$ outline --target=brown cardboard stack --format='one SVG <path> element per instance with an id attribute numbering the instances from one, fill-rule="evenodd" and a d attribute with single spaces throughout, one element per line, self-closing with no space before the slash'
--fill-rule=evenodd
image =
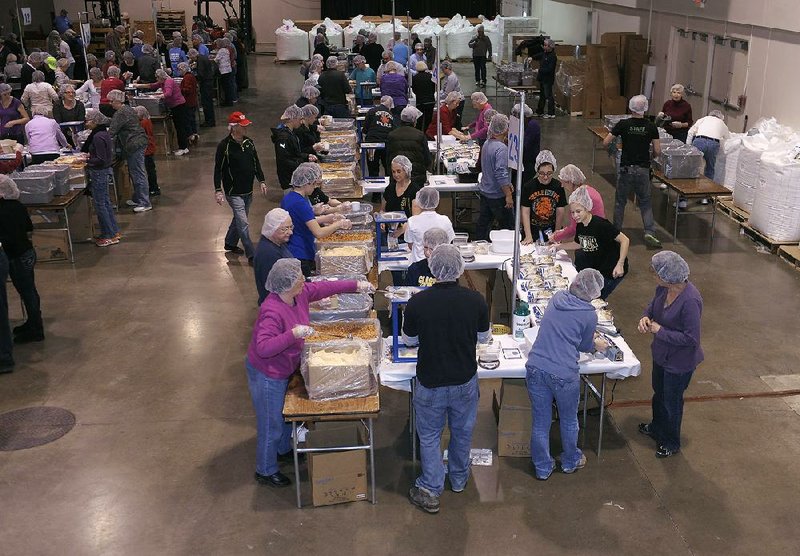
<path id="1" fill-rule="evenodd" d="M 308 466 L 309 476 L 312 487 L 312 500 L 315 507 L 363 500 L 367 500 L 366 455 L 365 450 L 351 450 L 349 451 L 310 453 Z M 364 445 L 364 440 L 361 434 L 361 429 L 358 423 L 349 422 L 345 423 L 317 423 L 314 429 L 309 431 L 306 437 L 306 448 L 331 448 L 345 446 Z"/>
<path id="2" fill-rule="evenodd" d="M 600 55 L 603 84 L 602 103 L 601 110 L 602 114 L 624 114 L 627 106 L 627 99 L 620 94 L 620 72 L 617 63 L 618 56 L 617 47 L 613 46 L 609 46 L 601 51 Z"/>
<path id="3" fill-rule="evenodd" d="M 498 455 L 508 457 L 530 457 L 530 440 L 532 425 L 532 419 L 531 406 L 525 381 L 524 379 L 503 379 L 499 393 L 494 391 L 493 407 L 498 423 Z"/>
<path id="4" fill-rule="evenodd" d="M 584 91 L 584 97 L 583 114 L 584 118 L 597 118 L 601 117 L 601 106 L 603 87 L 602 81 L 601 52 L 608 47 L 598 45 L 587 45 L 587 56 L 586 83 Z"/>
<path id="5" fill-rule="evenodd" d="M 627 42 L 629 38 L 639 36 L 636 32 L 609 32 L 603 34 L 601 37 L 601 45 L 612 47 L 616 49 L 616 60 L 617 66 L 622 66 L 626 56 Z"/>
<path id="6" fill-rule="evenodd" d="M 641 85 L 643 66 L 649 63 L 649 55 L 647 41 L 644 37 L 633 36 L 626 39 L 625 56 L 623 67 L 624 94 L 629 97 L 643 93 Z"/>

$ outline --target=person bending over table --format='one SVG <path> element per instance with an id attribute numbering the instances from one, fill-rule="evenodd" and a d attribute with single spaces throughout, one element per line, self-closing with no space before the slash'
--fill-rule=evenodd
<path id="1" fill-rule="evenodd" d="M 550 150 L 543 150 L 538 155 L 535 162 L 536 176 L 530 181 L 523 184 L 521 198 L 521 219 L 525 235 L 521 243 L 527 245 L 535 242 L 540 238 L 545 241 L 547 236 L 565 225 L 566 216 L 567 196 L 559 180 L 553 177 L 557 166 L 555 157 Z"/>
<path id="2" fill-rule="evenodd" d="M 687 144 L 693 145 L 703 153 L 705 164 L 704 175 L 709 179 L 714 179 L 716 159 L 720 146 L 720 142 L 730 136 L 730 132 L 724 121 L 724 114 L 718 110 L 712 110 L 708 115 L 697 120 L 687 133 Z"/>
<path id="3" fill-rule="evenodd" d="M 652 382 L 653 390 L 651 423 L 639 423 L 639 432 L 654 439 L 658 446 L 655 457 L 664 458 L 677 454 L 681 448 L 680 436 L 684 402 L 683 396 L 697 367 L 705 357 L 700 343 L 703 300 L 697 288 L 688 280 L 690 272 L 688 264 L 680 255 L 671 251 L 663 251 L 654 255 L 651 260 L 651 268 L 656 276 L 657 287 L 655 294 L 638 325 L 639 332 L 653 334 L 652 350 L 653 366 Z"/>
<path id="4" fill-rule="evenodd" d="M 461 132 L 455 127 L 457 111 L 458 107 L 464 98 L 460 91 L 449 92 L 442 103 L 440 111 L 442 124 L 442 136 L 451 135 L 460 140 L 464 140 L 467 136 Z M 426 130 L 426 135 L 429 140 L 436 140 L 437 135 L 438 119 L 437 110 L 432 112 L 432 118 Z"/>
<path id="5" fill-rule="evenodd" d="M 32 118 L 25 126 L 28 148 L 34 165 L 53 160 L 60 156 L 60 149 L 69 145 L 58 123 L 47 115 L 50 111 L 46 106 L 38 105 L 32 109 Z"/>
<path id="6" fill-rule="evenodd" d="M 489 128 L 489 139 L 481 149 L 481 160 L 482 176 L 479 185 L 479 216 L 476 226 L 476 240 L 489 240 L 489 230 L 493 220 L 497 221 L 500 229 L 513 229 L 513 187 L 510 180 L 508 165 L 508 148 L 506 144 L 508 129 L 508 117 L 497 113 L 492 119 Z"/>
<path id="7" fill-rule="evenodd" d="M 554 399 L 558 410 L 562 449 L 560 460 L 563 473 L 570 474 L 586 466 L 586 457 L 577 446 L 579 426 L 577 415 L 580 393 L 579 359 L 581 352 L 602 351 L 608 348 L 607 343 L 600 338 L 595 339 L 594 335 L 597 324 L 597 313 L 591 302 L 599 296 L 604 284 L 603 276 L 596 269 L 584 269 L 579 272 L 567 291 L 557 291 L 547 306 L 535 341 L 526 364 L 526 383 L 532 406 L 531 458 L 537 480 L 546 481 L 555 469 L 556 463 L 550 452 L 550 431 L 552 420 L 552 406 Z"/>
<path id="8" fill-rule="evenodd" d="M 415 127 L 416 122 L 422 114 L 415 106 L 406 106 L 400 113 L 400 126 L 389 133 L 386 140 L 386 153 L 387 161 L 391 162 L 397 155 L 404 155 L 412 162 L 411 180 L 416 187 L 423 187 L 427 181 L 427 173 L 432 161 L 432 157 L 425 134 Z"/>
<path id="9" fill-rule="evenodd" d="M 422 472 L 409 492 L 410 502 L 429 513 L 439 512 L 439 499 L 444 489 L 445 474 L 440 446 L 442 431 L 447 421 L 451 436 L 448 447 L 448 474 L 451 491 L 458 493 L 465 489 L 469 476 L 471 439 L 476 419 L 479 393 L 475 352 L 477 342 L 487 343 L 491 336 L 488 305 L 479 293 L 458 285 L 458 279 L 464 271 L 464 261 L 457 247 L 450 245 L 438 245 L 430 256 L 430 269 L 437 282 L 430 288 L 411 297 L 404 313 L 403 340 L 407 346 L 419 345 L 413 401 L 416 418 L 416 432 L 419 438 Z"/>
<path id="10" fill-rule="evenodd" d="M 488 124 L 484 116 L 484 111 L 492 109 L 487 97 L 483 92 L 477 91 L 471 94 L 471 100 L 473 108 L 478 111 L 474 122 L 465 128 L 462 128 L 462 131 L 469 132 L 466 136 L 467 139 L 474 139 L 480 141 L 485 141 L 488 136 Z"/>
<path id="11" fill-rule="evenodd" d="M 292 190 L 285 195 L 281 202 L 281 208 L 285 209 L 291 216 L 294 232 L 288 242 L 288 247 L 293 256 L 300 260 L 303 266 L 303 274 L 308 277 L 313 273 L 315 266 L 315 258 L 316 252 L 315 239 L 328 237 L 338 230 L 342 229 L 346 230 L 351 228 L 352 223 L 340 214 L 331 214 L 316 216 L 309 197 L 321 182 L 322 171 L 316 163 L 303 163 L 293 172 L 291 182 Z"/>
<path id="12" fill-rule="evenodd" d="M 430 269 L 429 262 L 430 257 L 434 249 L 438 246 L 444 244 L 449 244 L 452 240 L 449 236 L 447 231 L 441 228 L 433 227 L 425 231 L 422 239 L 424 258 L 411 264 L 407 270 L 405 279 L 408 286 L 428 288 L 437 282 Z"/>
<path id="13" fill-rule="evenodd" d="M 605 281 L 599 297 L 604 300 L 612 293 L 628 272 L 628 264 L 627 255 L 630 242 L 626 235 L 619 231 L 606 219 L 592 214 L 593 203 L 586 188 L 581 186 L 571 194 L 569 201 L 571 214 L 576 223 L 575 241 L 562 244 L 554 244 L 553 249 L 575 250 L 575 266 L 579 271 L 588 268 L 593 268 L 601 272 Z"/>
<path id="14" fill-rule="evenodd" d="M 586 179 L 585 175 L 579 168 L 572 164 L 568 164 L 559 171 L 559 179 L 567 197 L 568 198 L 578 187 L 585 186 L 593 205 L 590 210 L 591 214 L 601 218 L 605 218 L 604 204 L 601 196 L 597 190 L 585 183 Z M 576 223 L 572 218 L 565 218 L 567 226 L 547 237 L 551 243 L 558 243 L 570 240 L 575 237 Z"/>
<path id="15" fill-rule="evenodd" d="M 399 124 L 398 119 L 392 111 L 394 107 L 394 102 L 391 96 L 385 95 L 380 98 L 380 103 L 369 110 L 366 114 L 362 129 L 366 143 L 386 143 L 389 135 Z M 389 176 L 391 172 L 386 159 L 386 147 L 378 149 L 373 149 L 367 152 L 367 162 L 368 176 L 373 177 L 379 176 L 381 164 L 383 167 L 385 176 Z"/>
<path id="16" fill-rule="evenodd" d="M 271 269 L 278 260 L 285 258 L 294 258 L 288 248 L 288 242 L 293 232 L 293 225 L 290 214 L 282 208 L 274 208 L 265 215 L 264 222 L 262 226 L 260 239 L 255 251 L 254 268 L 255 279 L 258 295 L 258 306 L 262 304 L 267 295 L 265 283 Z"/>
<path id="17" fill-rule="evenodd" d="M 427 230 L 433 228 L 444 229 L 448 237 L 447 244 L 455 238 L 453 227 L 449 218 L 436 212 L 440 199 L 439 191 L 431 187 L 424 187 L 416 193 L 415 200 L 420 213 L 409 218 L 406 225 L 405 234 L 405 240 L 411 250 L 410 262 L 415 263 L 426 259 L 424 251 L 424 242 L 423 238 Z"/>
<path id="18" fill-rule="evenodd" d="M 300 260 L 286 257 L 275 262 L 266 279 L 265 288 L 269 293 L 260 308 L 246 356 L 246 366 L 249 388 L 256 416 L 257 434 L 257 445 L 255 479 L 258 483 L 274 487 L 284 487 L 290 485 L 290 480 L 279 471 L 279 461 L 292 461 L 291 428 L 283 419 L 282 410 L 290 376 L 295 373 L 299 366 L 305 338 L 314 333 L 309 324 L 309 303 L 340 293 L 373 292 L 371 284 L 353 280 L 305 282 Z"/>

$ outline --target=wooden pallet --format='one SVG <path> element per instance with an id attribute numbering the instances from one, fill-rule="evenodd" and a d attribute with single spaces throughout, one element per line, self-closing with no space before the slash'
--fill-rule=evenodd
<path id="1" fill-rule="evenodd" d="M 297 60 L 280 60 L 276 58 L 272 62 L 276 64 L 286 65 L 290 64 L 299 65 L 303 63 L 305 61 Z"/>
<path id="2" fill-rule="evenodd" d="M 796 242 L 781 241 L 770 238 L 754 228 L 746 222 L 740 223 L 740 229 L 743 233 L 745 235 L 749 237 L 753 240 L 763 245 L 769 249 L 771 253 L 776 254 L 781 246 L 791 246 Z"/>
<path id="3" fill-rule="evenodd" d="M 731 197 L 717 198 L 717 207 L 719 211 L 738 223 L 746 223 L 749 219 L 749 213 L 745 210 L 735 206 Z"/>
<path id="4" fill-rule="evenodd" d="M 800 270 L 800 245 L 787 245 L 785 246 L 781 246 L 778 250 L 778 255 L 784 260 L 793 265 L 796 269 Z"/>

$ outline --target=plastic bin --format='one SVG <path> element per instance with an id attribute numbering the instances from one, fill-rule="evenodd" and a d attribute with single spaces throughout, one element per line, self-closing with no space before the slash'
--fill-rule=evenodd
<path id="1" fill-rule="evenodd" d="M 55 177 L 53 173 L 41 174 L 36 174 L 14 173 L 9 176 L 16 184 L 20 191 L 19 201 L 24 204 L 46 204 L 51 202 L 55 195 L 54 191 L 55 187 Z"/>
<path id="2" fill-rule="evenodd" d="M 68 165 L 43 164 L 28 166 L 22 173 L 28 175 L 43 175 L 52 174 L 54 177 L 54 195 L 58 196 L 67 194 L 71 189 L 70 185 L 71 169 Z"/>

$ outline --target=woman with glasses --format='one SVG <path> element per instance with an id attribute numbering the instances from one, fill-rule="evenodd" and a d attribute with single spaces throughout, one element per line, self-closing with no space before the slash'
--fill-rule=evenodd
<path id="1" fill-rule="evenodd" d="M 291 216 L 288 211 L 281 208 L 273 208 L 265 216 L 260 239 L 256 249 L 254 264 L 255 281 L 258 293 L 258 304 L 261 305 L 268 294 L 265 283 L 271 269 L 278 260 L 284 258 L 294 258 L 288 248 L 288 244 L 293 232 L 293 225 Z"/>
<path id="2" fill-rule="evenodd" d="M 532 244 L 541 238 L 542 242 L 547 239 L 547 235 L 565 226 L 566 214 L 565 208 L 568 203 L 568 198 L 559 180 L 554 177 L 556 166 L 556 159 L 549 150 L 542 150 L 537 157 L 535 165 L 536 176 L 522 186 L 521 203 L 521 219 L 525 235 L 522 244 Z"/>

